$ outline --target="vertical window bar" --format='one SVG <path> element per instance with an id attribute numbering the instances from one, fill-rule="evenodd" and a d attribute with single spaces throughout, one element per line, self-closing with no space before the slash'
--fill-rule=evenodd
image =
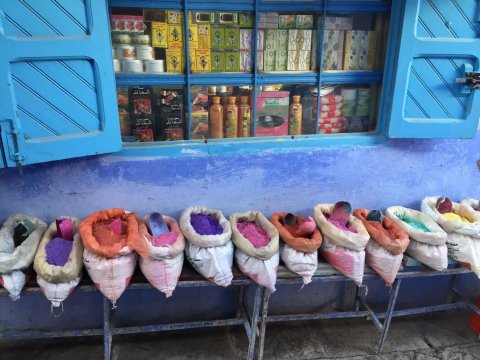
<path id="1" fill-rule="evenodd" d="M 190 140 L 192 136 L 191 135 L 191 93 L 190 88 L 191 76 L 190 69 L 191 67 L 189 53 L 190 55 L 189 42 L 189 35 L 188 12 L 188 0 L 183 0 L 184 22 L 184 39 L 185 45 L 186 79 L 186 90 L 187 112 L 187 121 L 186 136 L 186 140 Z"/>
<path id="2" fill-rule="evenodd" d="M 258 58 L 258 45 L 257 41 L 258 37 L 257 35 L 258 31 L 258 25 L 259 15 L 258 11 L 259 7 L 259 0 L 254 0 L 255 2 L 254 16 L 255 20 L 254 25 L 254 32 L 253 36 L 254 44 L 254 60 L 253 69 L 254 73 L 253 84 L 253 102 L 252 106 L 253 112 L 252 110 L 251 127 L 251 136 L 256 138 L 256 115 L 257 85 L 257 78 L 258 74 L 257 70 Z"/>
<path id="3" fill-rule="evenodd" d="M 317 93 L 317 110 L 315 122 L 315 134 L 318 134 L 318 129 L 320 116 L 320 112 L 321 108 L 320 105 L 321 101 L 320 98 L 322 82 L 323 64 L 324 60 L 323 55 L 324 41 L 325 41 L 324 37 L 326 21 L 327 0 L 323 0 L 322 3 L 323 8 L 322 9 L 322 24 L 320 30 L 320 34 L 317 34 L 317 57 L 319 60 L 318 84 Z"/>

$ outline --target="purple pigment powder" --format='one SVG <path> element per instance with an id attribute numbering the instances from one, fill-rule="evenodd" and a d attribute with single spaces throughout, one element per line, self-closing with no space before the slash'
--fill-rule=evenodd
<path id="1" fill-rule="evenodd" d="M 55 237 L 48 242 L 45 248 L 47 256 L 46 260 L 49 265 L 64 266 L 68 260 L 70 254 L 72 250 L 73 245 L 73 241 L 63 239 L 59 237 Z"/>
<path id="2" fill-rule="evenodd" d="M 203 235 L 219 235 L 223 233 L 223 229 L 218 220 L 214 217 L 210 215 L 204 214 L 191 214 L 191 223 L 194 229 L 198 234 Z"/>

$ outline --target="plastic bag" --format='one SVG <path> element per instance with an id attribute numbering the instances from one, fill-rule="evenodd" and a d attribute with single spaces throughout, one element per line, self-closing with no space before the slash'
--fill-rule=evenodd
<path id="1" fill-rule="evenodd" d="M 313 276 L 317 269 L 318 265 L 318 250 L 309 253 L 298 251 L 294 249 L 287 244 L 283 244 L 280 248 L 280 256 L 286 267 L 291 271 L 299 275 L 303 278 L 304 286 L 310 283 Z"/>

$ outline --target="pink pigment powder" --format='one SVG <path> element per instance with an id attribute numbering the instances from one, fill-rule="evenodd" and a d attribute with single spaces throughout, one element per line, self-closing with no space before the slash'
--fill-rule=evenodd
<path id="1" fill-rule="evenodd" d="M 161 247 L 161 246 L 170 245 L 174 244 L 177 240 L 178 234 L 177 232 L 167 232 L 169 233 L 165 233 L 153 238 L 153 242 L 154 246 Z"/>
<path id="2" fill-rule="evenodd" d="M 268 245 L 270 239 L 266 231 L 262 227 L 258 225 L 254 222 L 247 221 L 245 222 L 238 222 L 237 227 L 239 231 L 244 237 L 250 241 L 255 248 L 259 248 Z"/>
<path id="3" fill-rule="evenodd" d="M 348 223 L 345 225 L 341 222 L 337 220 L 331 219 L 327 214 L 327 219 L 330 223 L 334 225 L 339 229 L 344 231 L 348 231 L 354 233 L 356 233 L 356 230 L 349 224 Z"/>
<path id="4" fill-rule="evenodd" d="M 48 242 L 45 248 L 47 257 L 46 258 L 47 263 L 50 265 L 60 266 L 64 266 L 68 260 L 70 254 L 72 250 L 73 245 L 73 241 L 63 239 L 59 237 L 55 237 Z"/>
<path id="5" fill-rule="evenodd" d="M 218 220 L 214 217 L 210 215 L 201 213 L 199 214 L 191 214 L 190 218 L 191 224 L 194 229 L 198 234 L 203 235 L 219 235 L 223 233 L 223 229 Z"/>

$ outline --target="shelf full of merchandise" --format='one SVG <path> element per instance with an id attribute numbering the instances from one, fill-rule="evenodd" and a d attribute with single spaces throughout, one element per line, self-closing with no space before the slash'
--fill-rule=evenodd
<path id="1" fill-rule="evenodd" d="M 256 99 L 258 86 L 276 84 L 315 84 L 319 95 L 321 86 L 329 84 L 382 84 L 385 90 L 389 77 L 389 51 L 387 47 L 384 67 L 387 71 L 324 71 L 321 65 L 318 71 L 273 73 L 259 72 L 257 68 L 258 43 L 254 35 L 254 60 L 251 73 L 191 73 L 190 57 L 185 55 L 186 67 L 185 73 L 143 74 L 116 74 L 117 86 L 183 86 L 187 88 L 186 95 L 187 109 L 187 137 L 191 135 L 191 108 L 190 87 L 197 85 L 249 85 L 253 87 L 253 95 Z M 326 18 L 328 14 L 392 13 L 392 3 L 387 0 L 346 1 L 341 0 L 299 1 L 237 0 L 234 4 L 223 0 L 182 0 L 176 1 L 148 0 L 109 0 L 109 7 L 152 8 L 181 11 L 185 14 L 191 11 L 209 11 L 252 12 L 255 18 L 253 32 L 258 33 L 259 12 L 295 12 L 302 11 Z M 297 147 L 310 148 L 318 146 L 320 140 L 330 139 L 328 145 L 341 145 L 374 144 L 384 141 L 383 132 L 386 125 L 383 113 L 386 107 L 384 100 L 379 107 L 377 127 L 374 131 L 366 133 L 354 133 L 332 134 L 327 137 L 316 135 L 304 135 L 252 138 L 193 140 L 156 143 L 133 143 L 125 145 L 125 149 L 138 149 L 134 154 L 149 155 L 158 154 L 155 149 L 161 147 L 173 149 L 179 145 L 182 149 L 186 147 L 192 147 L 200 153 L 226 154 L 239 151 L 243 153 L 254 152 L 264 149 L 288 150 Z M 319 64 L 323 64 L 324 39 L 322 35 L 318 37 L 317 54 Z M 184 15 L 184 32 L 185 54 L 189 54 L 188 27 L 188 17 Z M 398 23 L 392 23 L 386 43 L 389 48 L 393 45 L 391 39 L 398 31 Z M 256 119 L 256 105 L 254 100 L 252 108 L 252 119 Z M 324 34 L 325 21 L 322 21 L 322 26 L 318 29 L 320 34 Z M 256 121 L 252 121 L 252 136 L 255 137 L 255 125 Z M 174 156 L 179 155 L 174 149 L 171 153 L 167 150 L 166 154 Z M 210 145 L 207 151 L 200 147 L 206 143 Z M 317 96 L 317 111 L 320 105 L 320 96 Z M 124 155 L 132 155 L 129 151 L 124 151 Z"/>

